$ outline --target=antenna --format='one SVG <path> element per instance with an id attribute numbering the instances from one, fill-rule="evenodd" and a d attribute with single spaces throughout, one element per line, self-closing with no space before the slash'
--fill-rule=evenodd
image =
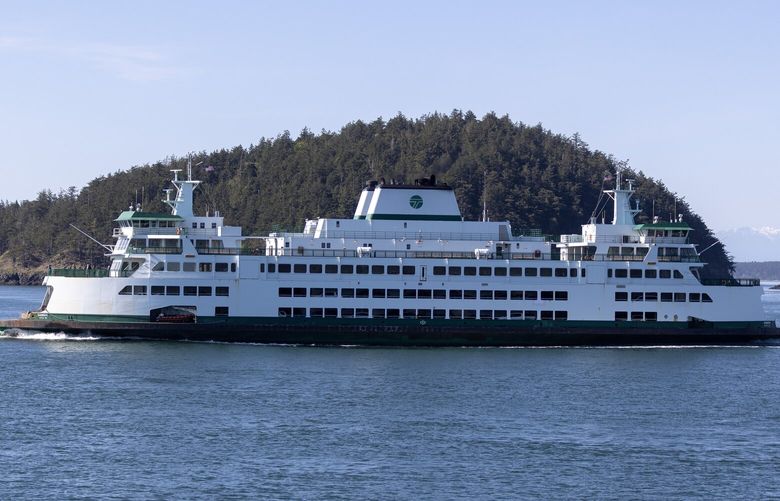
<path id="1" fill-rule="evenodd" d="M 487 221 L 487 170 L 485 170 L 483 176 L 483 208 L 482 221 L 485 222 Z"/>

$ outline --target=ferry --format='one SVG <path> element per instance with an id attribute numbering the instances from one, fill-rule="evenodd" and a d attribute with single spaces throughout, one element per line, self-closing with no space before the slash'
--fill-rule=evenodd
<path id="1" fill-rule="evenodd" d="M 50 269 L 42 284 L 47 288 L 40 309 L 0 323 L 7 333 L 26 330 L 135 338 L 318 345 L 427 346 L 532 346 L 675 345 L 750 343 L 780 337 L 774 322 L 767 322 L 761 303 L 762 289 L 758 280 L 727 278 L 707 281 L 699 273 L 705 264 L 688 237 L 692 229 L 682 219 L 635 224 L 639 203 L 632 208 L 633 185 L 617 171 L 615 188 L 603 192 L 614 207 L 612 223 L 592 217 L 579 234 L 562 235 L 554 240 L 532 230 L 515 234 L 508 221 L 466 221 L 460 211 L 453 188 L 431 176 L 409 184 L 380 181 L 366 182 L 352 219 L 321 218 L 306 220 L 302 233 L 272 232 L 263 236 L 244 236 L 240 227 L 225 225 L 221 213 L 194 215 L 192 198 L 199 185 L 188 165 L 186 180 L 177 169 L 164 199 L 171 212 L 144 212 L 139 205 L 119 214 L 108 251 L 108 269 Z"/>

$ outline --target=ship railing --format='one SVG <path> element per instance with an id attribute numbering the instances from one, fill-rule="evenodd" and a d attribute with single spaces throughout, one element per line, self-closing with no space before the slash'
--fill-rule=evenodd
<path id="1" fill-rule="evenodd" d="M 502 237 L 498 232 L 484 233 L 438 232 L 392 231 L 352 231 L 327 229 L 320 233 L 319 238 L 339 238 L 356 240 L 393 239 L 405 241 L 428 241 L 432 240 L 453 241 L 503 241 L 542 240 L 546 237 L 537 229 L 521 230 L 520 234 L 514 234 L 509 237 Z M 313 238 L 312 234 L 273 231 L 268 233 L 269 237 Z"/>
<path id="2" fill-rule="evenodd" d="M 658 256 L 656 261 L 663 262 L 682 262 L 695 263 L 700 262 L 700 258 L 697 256 Z"/>
<path id="3" fill-rule="evenodd" d="M 588 235 L 583 238 L 583 242 L 588 243 L 640 243 L 640 239 L 638 236 L 628 235 Z"/>
<path id="4" fill-rule="evenodd" d="M 128 252 L 135 254 L 181 254 L 183 250 L 179 247 L 138 247 L 134 246 L 128 248 Z"/>
<path id="5" fill-rule="evenodd" d="M 679 244 L 687 244 L 687 237 L 656 237 L 644 236 L 641 238 L 641 242 L 646 243 L 656 243 Z"/>
<path id="6" fill-rule="evenodd" d="M 58 269 L 49 269 L 47 272 L 47 276 L 74 278 L 103 278 L 111 276 L 112 277 L 129 277 L 134 272 L 130 270 L 112 271 L 103 268 L 97 269 L 69 268 L 60 268 Z"/>
<path id="7" fill-rule="evenodd" d="M 282 249 L 269 249 L 266 255 L 273 256 L 314 257 L 361 257 L 384 258 L 440 258 L 463 259 L 496 259 L 505 260 L 509 259 L 548 260 L 552 258 L 551 253 L 531 252 L 523 253 L 506 251 L 498 252 L 480 253 L 478 257 L 474 251 L 434 251 L 390 250 L 370 250 L 360 251 L 349 249 L 305 249 L 301 248 L 293 249 L 286 248 Z"/>
<path id="8" fill-rule="evenodd" d="M 751 287 L 760 286 L 760 279 L 746 278 L 739 279 L 731 278 L 720 278 L 716 279 L 700 279 L 701 285 L 710 286 L 742 287 Z"/>
<path id="9" fill-rule="evenodd" d="M 198 254 L 205 255 L 265 255 L 265 250 L 260 248 L 228 248 L 220 247 L 222 248 L 207 247 L 209 248 L 196 247 Z"/>

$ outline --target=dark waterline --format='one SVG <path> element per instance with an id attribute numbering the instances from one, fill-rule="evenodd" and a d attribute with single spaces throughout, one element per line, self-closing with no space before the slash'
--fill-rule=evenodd
<path id="1" fill-rule="evenodd" d="M 343 498 L 511 499 L 524 498 L 763 498 L 780 496 L 780 347 L 652 349 L 406 349 L 318 348 L 188 343 L 10 339 L 0 339 L 0 421 L 0 462 L 3 466 L 0 498 L 273 498 L 296 499 Z M 0 315 L 9 316 L 38 305 L 41 288 L 0 288 Z M 778 318 L 779 294 L 765 296 L 766 311 Z"/>

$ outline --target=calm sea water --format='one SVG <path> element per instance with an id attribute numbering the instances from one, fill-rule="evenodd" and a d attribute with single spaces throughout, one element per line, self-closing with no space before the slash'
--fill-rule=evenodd
<path id="1" fill-rule="evenodd" d="M 607 349 L 392 349 L 324 348 L 75 339 L 54 335 L 0 338 L 0 499 L 131 498 L 391 499 L 646 498 L 780 498 L 780 347 Z M 11 317 L 40 303 L 42 288 L 0 287 L 0 317 Z M 780 291 L 764 294 L 765 309 L 774 318 L 780 318 Z"/>

